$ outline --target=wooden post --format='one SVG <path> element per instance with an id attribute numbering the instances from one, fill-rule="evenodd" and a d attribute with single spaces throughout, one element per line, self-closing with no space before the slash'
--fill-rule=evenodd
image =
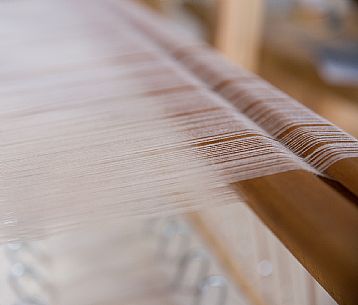
<path id="1" fill-rule="evenodd" d="M 214 46 L 230 59 L 240 64 L 246 68 L 253 71 L 257 68 L 258 55 L 262 29 L 263 15 L 263 0 L 217 0 L 217 23 L 214 41 Z"/>

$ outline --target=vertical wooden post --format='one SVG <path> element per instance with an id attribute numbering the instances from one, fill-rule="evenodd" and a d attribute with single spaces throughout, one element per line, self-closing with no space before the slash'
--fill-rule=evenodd
<path id="1" fill-rule="evenodd" d="M 214 44 L 217 49 L 221 51 L 224 55 L 248 69 L 253 71 L 257 68 L 258 53 L 261 36 L 263 16 L 263 0 L 217 0 L 217 23 Z"/>

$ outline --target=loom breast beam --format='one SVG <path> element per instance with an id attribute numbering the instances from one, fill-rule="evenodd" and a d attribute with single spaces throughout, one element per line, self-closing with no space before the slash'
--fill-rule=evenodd
<path id="1" fill-rule="evenodd" d="M 358 253 L 357 241 L 358 231 L 358 214 L 356 206 L 344 198 L 338 193 L 312 174 L 304 171 L 291 171 L 286 173 L 279 173 L 274 175 L 242 181 L 232 184 L 244 198 L 246 195 L 246 202 L 261 219 L 285 245 L 291 252 L 313 276 L 332 296 L 340 304 L 356 304 L 358 299 L 357 289 L 356 288 L 358 263 L 357 259 Z M 223 265 L 227 267 L 229 274 L 239 273 L 231 276 L 240 279 L 239 268 L 235 266 L 235 259 L 230 258 L 230 248 L 222 244 L 220 240 L 216 240 L 222 257 Z M 205 236 L 210 236 L 210 240 L 215 240 L 215 236 L 210 230 L 210 226 L 205 224 L 198 212 L 190 218 L 197 226 L 205 231 Z"/>
<path id="2" fill-rule="evenodd" d="M 358 263 L 357 259 L 358 251 L 357 246 L 358 222 L 357 207 L 345 200 L 328 186 L 324 184 L 313 175 L 306 172 L 294 171 L 240 182 L 234 185 L 243 193 L 247 195 L 247 203 L 264 222 L 318 281 L 336 300 L 340 304 L 357 304 L 358 294 L 356 288 Z"/>
<path id="3" fill-rule="evenodd" d="M 357 184 L 358 177 L 357 173 L 358 173 L 358 157 L 353 157 L 351 158 L 343 159 L 336 162 L 327 168 L 325 172 L 328 176 L 332 177 L 341 183 L 345 186 L 357 196 L 358 196 L 358 182 Z"/>
<path id="4" fill-rule="evenodd" d="M 128 5 L 120 9 L 126 12 L 126 17 L 151 38 L 162 46 L 165 50 L 179 61 L 213 90 L 224 97 L 274 137 L 303 159 L 322 173 L 337 181 L 358 196 L 358 141 L 354 138 L 341 130 L 258 77 L 243 69 L 232 65 L 203 43 L 194 39 L 187 39 L 187 35 L 180 35 L 171 28 L 170 23 L 153 17 L 153 15 L 138 7 Z"/>

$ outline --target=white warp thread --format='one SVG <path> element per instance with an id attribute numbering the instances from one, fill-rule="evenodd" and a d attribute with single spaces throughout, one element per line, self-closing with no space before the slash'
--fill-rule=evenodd
<path id="1" fill-rule="evenodd" d="M 174 213 L 242 201 L 229 185 L 234 182 L 296 169 L 311 170 L 311 168 L 231 104 L 211 91 L 165 52 L 156 46 L 127 22 L 121 19 L 100 1 L 56 1 L 31 0 L 24 2 L 1 2 L 0 17 L 1 29 L 12 29 L 1 42 L 0 97 L 0 131 L 1 141 L 0 164 L 0 241 L 22 237 L 34 237 L 74 228 L 90 222 L 113 221 L 125 216 L 143 216 Z"/>
<path id="2" fill-rule="evenodd" d="M 231 64 L 203 43 L 184 35 L 178 35 L 176 29 L 168 22 L 132 3 L 123 2 L 118 4 L 110 0 L 114 7 L 120 7 L 119 13 L 126 18 L 155 41 L 203 81 L 210 88 L 217 92 L 234 105 L 239 111 L 247 116 L 272 136 L 277 139 L 305 161 L 322 173 L 337 161 L 348 158 L 358 157 L 358 141 L 354 138 L 285 94 L 246 70 Z"/>

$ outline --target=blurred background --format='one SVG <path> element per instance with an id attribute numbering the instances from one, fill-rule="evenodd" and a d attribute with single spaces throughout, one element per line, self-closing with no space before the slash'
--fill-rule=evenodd
<path id="1" fill-rule="evenodd" d="M 165 15 L 194 34 L 204 39 L 221 52 L 230 60 L 256 73 L 307 106 L 354 136 L 358 138 L 358 1 L 354 0 L 141 0 L 151 7 Z"/>

